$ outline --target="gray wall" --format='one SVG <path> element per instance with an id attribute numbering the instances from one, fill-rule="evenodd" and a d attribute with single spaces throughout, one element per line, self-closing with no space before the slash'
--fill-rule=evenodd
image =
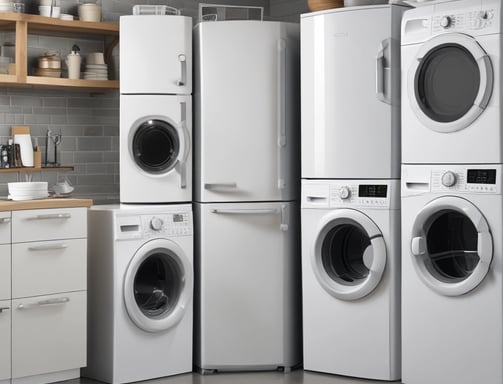
<path id="1" fill-rule="evenodd" d="M 299 22 L 299 14 L 310 12 L 307 6 L 306 0 L 270 0 L 270 17 L 275 20 L 295 22 Z"/>
<path id="2" fill-rule="evenodd" d="M 63 165 L 73 165 L 76 171 L 63 173 L 53 172 L 33 172 L 33 179 L 48 181 L 50 186 L 66 174 L 75 187 L 74 197 L 92 197 L 96 203 L 116 202 L 119 198 L 119 147 L 118 143 L 119 125 L 119 97 L 117 91 L 101 94 L 90 94 L 85 92 L 54 90 L 8 89 L 0 89 L 0 143 L 5 144 L 10 134 L 11 125 L 29 125 L 32 133 L 45 153 L 45 135 L 48 129 L 62 133 L 61 156 Z M 30 35 L 29 40 L 29 54 L 31 66 L 36 66 L 36 57 L 49 50 L 57 51 L 64 57 L 75 42 L 81 47 L 83 55 L 90 52 L 103 50 L 105 43 L 99 39 L 82 40 Z M 143 4 L 168 5 L 180 8 L 183 14 L 197 18 L 199 3 L 206 1 L 186 0 L 102 0 L 104 21 L 118 21 L 121 14 L 131 14 L 132 4 Z M 269 0 L 218 0 L 217 4 L 252 5 L 264 6 L 266 15 L 269 14 Z M 0 197 L 7 195 L 7 183 L 11 181 L 24 181 L 25 175 L 11 174 L 0 174 Z M 78 0 L 61 0 L 62 12 L 76 15 Z M 36 13 L 38 1 L 26 0 L 27 12 Z M 14 42 L 14 38 L 12 33 L 1 33 L 0 43 Z"/>

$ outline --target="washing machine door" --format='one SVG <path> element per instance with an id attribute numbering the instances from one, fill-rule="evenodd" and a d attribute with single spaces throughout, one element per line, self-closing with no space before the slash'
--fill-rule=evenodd
<path id="1" fill-rule="evenodd" d="M 193 274 L 191 262 L 180 247 L 175 243 L 166 239 L 156 239 L 146 243 L 139 248 L 131 260 L 126 271 L 124 279 L 124 301 L 127 312 L 132 321 L 141 329 L 148 332 L 160 332 L 170 329 L 182 319 L 186 311 L 186 307 L 192 299 L 193 289 Z"/>
<path id="2" fill-rule="evenodd" d="M 138 167 L 147 174 L 154 176 L 159 175 L 163 175 L 176 169 L 182 176 L 182 180 L 181 184 L 185 184 L 185 166 L 189 150 L 189 139 L 188 132 L 185 126 L 186 118 L 185 103 L 182 103 L 182 121 L 178 124 L 163 116 L 150 116 L 144 117 L 136 121 L 130 131 L 129 143 L 130 155 Z"/>
<path id="3" fill-rule="evenodd" d="M 340 209 L 332 212 L 323 219 L 317 231 L 317 235 L 315 239 L 311 256 L 311 263 L 316 277 L 321 286 L 330 294 L 339 299 L 346 300 L 357 300 L 371 293 L 378 285 L 384 272 L 387 258 L 386 248 L 382 233 L 374 222 L 367 215 L 352 209 Z"/>
<path id="4" fill-rule="evenodd" d="M 457 33 L 448 33 L 433 38 L 422 44 L 411 67 L 408 72 L 408 96 L 411 106 L 417 117 L 426 127 L 438 132 L 446 133 L 461 130 L 467 127 L 479 117 L 487 106 L 491 96 L 494 84 L 492 63 L 489 57 L 476 40 L 469 36 Z"/>
<path id="5" fill-rule="evenodd" d="M 487 221 L 477 207 L 467 200 L 458 197 L 446 196 L 434 200 L 427 204 L 416 217 L 413 225 L 410 244 L 413 264 L 418 275 L 425 285 L 441 295 L 450 296 L 460 296 L 476 288 L 483 280 L 488 273 L 493 255 L 493 242 Z"/>

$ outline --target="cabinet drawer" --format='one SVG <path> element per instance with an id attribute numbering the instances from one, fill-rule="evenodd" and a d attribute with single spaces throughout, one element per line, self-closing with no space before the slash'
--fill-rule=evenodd
<path id="1" fill-rule="evenodd" d="M 12 212 L 12 242 L 15 243 L 32 241 L 49 240 L 76 238 L 82 238 L 87 236 L 87 208 L 69 208 L 67 209 L 52 209 L 38 210 L 16 211 Z"/>
<path id="2" fill-rule="evenodd" d="M 11 300 L 6 300 L 4 301 L 0 301 L 0 368 L 0 380 L 10 379 L 11 375 Z"/>
<path id="3" fill-rule="evenodd" d="M 0 244 L 6 244 L 11 242 L 11 212 L 0 212 Z"/>
<path id="4" fill-rule="evenodd" d="M 18 298 L 62 292 L 85 290 L 87 285 L 87 239 L 73 239 L 69 240 L 63 240 L 12 244 L 12 298 Z"/>
<path id="5" fill-rule="evenodd" d="M 0 300 L 11 299 L 11 244 L 5 244 L 0 246 Z"/>
<path id="6" fill-rule="evenodd" d="M 12 300 L 12 377 L 16 378 L 79 368 L 86 365 L 86 292 L 84 291 L 24 299 Z"/>

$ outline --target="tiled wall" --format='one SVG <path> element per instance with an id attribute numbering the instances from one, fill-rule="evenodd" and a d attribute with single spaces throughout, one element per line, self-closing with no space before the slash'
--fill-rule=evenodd
<path id="1" fill-rule="evenodd" d="M 64 165 L 74 165 L 75 171 L 66 173 L 48 172 L 37 172 L 33 174 L 34 180 L 44 180 L 54 185 L 58 178 L 67 175 L 76 188 L 74 195 L 78 197 L 91 197 L 98 203 L 119 201 L 119 149 L 118 145 L 119 123 L 119 99 L 118 92 L 99 94 L 93 94 L 71 91 L 19 89 L 0 89 L 0 143 L 5 144 L 10 135 L 10 125 L 30 125 L 32 136 L 37 138 L 40 146 L 45 147 L 45 136 L 48 129 L 62 133 L 61 160 Z M 107 21 L 118 21 L 121 14 L 131 14 L 132 4 L 141 4 L 169 5 L 182 9 L 182 14 L 192 16 L 196 21 L 199 4 L 206 1 L 185 0 L 101 0 L 103 8 L 103 18 Z M 29 35 L 29 49 L 30 63 L 36 66 L 36 57 L 49 50 L 54 50 L 65 56 L 75 42 L 79 45 L 84 55 L 89 52 L 103 50 L 104 42 L 99 40 L 81 40 Z M 269 14 L 269 0 L 218 0 L 217 4 L 256 5 L 265 7 L 265 15 Z M 0 196 L 7 196 L 7 182 L 12 181 L 23 181 L 25 176 L 14 174 L 0 174 Z M 77 0 L 61 0 L 62 13 L 77 14 Z M 36 13 L 38 1 L 26 0 L 27 12 Z M 13 40 L 13 34 L 3 33 L 0 38 L 2 44 Z"/>

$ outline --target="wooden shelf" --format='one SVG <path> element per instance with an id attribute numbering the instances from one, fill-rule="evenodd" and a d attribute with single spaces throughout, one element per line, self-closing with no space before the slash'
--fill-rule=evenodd
<path id="1" fill-rule="evenodd" d="M 57 167 L 48 167 L 36 168 L 32 167 L 14 168 L 8 168 L 4 169 L 4 168 L 0 169 L 0 173 L 32 173 L 36 172 L 55 171 L 64 172 L 69 171 L 73 171 L 75 167 L 71 166 L 61 166 Z"/>
<path id="2" fill-rule="evenodd" d="M 119 80 L 76 80 L 64 78 L 56 78 L 33 76 L 28 76 L 28 33 L 45 35 L 71 37 L 69 36 L 110 36 L 114 39 L 112 44 L 117 44 L 119 33 L 119 24 L 111 22 L 92 22 L 70 21 L 36 15 L 12 13 L 0 13 L 0 29 L 16 31 L 16 75 L 10 75 L 0 74 L 0 86 L 9 87 L 41 88 L 48 89 L 70 89 L 100 92 L 119 89 Z"/>

